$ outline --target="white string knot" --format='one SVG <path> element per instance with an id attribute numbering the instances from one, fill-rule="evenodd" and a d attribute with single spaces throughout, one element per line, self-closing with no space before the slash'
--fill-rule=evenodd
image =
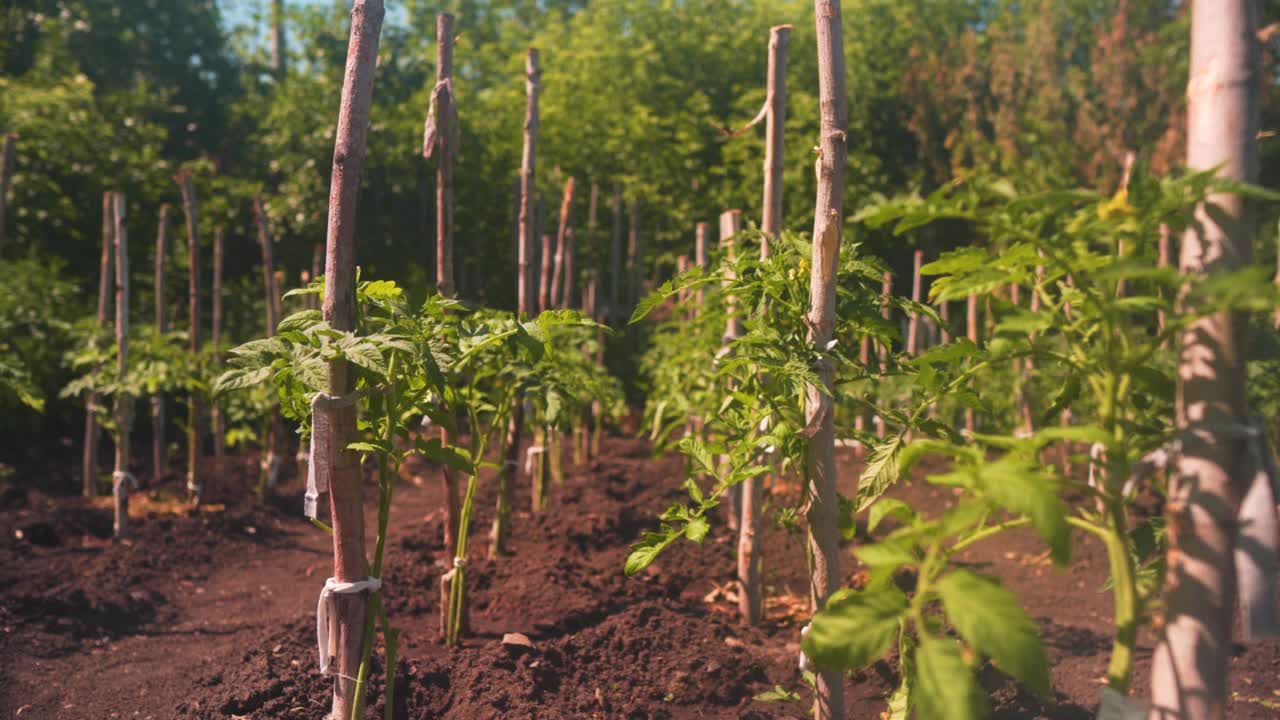
<path id="1" fill-rule="evenodd" d="M 807 656 L 802 648 L 799 652 L 799 668 L 802 672 L 814 670 L 813 664 Z M 810 631 L 812 625 L 807 623 L 800 631 L 801 643 L 806 638 Z"/>
<path id="2" fill-rule="evenodd" d="M 123 485 L 126 492 L 130 489 L 135 490 L 139 489 L 139 484 L 135 476 L 126 471 L 116 471 L 112 473 L 113 483 L 113 491 L 119 488 Z"/>
<path id="3" fill-rule="evenodd" d="M 329 474 L 331 470 L 334 452 L 330 445 L 333 435 L 330 431 L 333 410 L 353 406 L 359 399 L 380 388 L 368 388 L 342 396 L 334 396 L 321 392 L 315 393 L 310 404 L 312 417 L 306 493 L 304 497 L 304 514 L 311 519 L 317 519 L 318 502 L 320 495 L 329 491 Z M 326 460 L 321 469 L 316 458 L 322 458 Z"/>
<path id="4" fill-rule="evenodd" d="M 525 470 L 526 474 L 533 475 L 533 468 L 534 456 L 546 453 L 545 452 L 545 447 L 540 445 L 536 445 L 529 447 L 526 451 L 526 457 Z"/>
<path id="5" fill-rule="evenodd" d="M 335 595 L 348 595 L 366 592 L 380 592 L 383 583 L 380 578 L 369 577 L 361 581 L 342 583 L 331 577 L 327 579 L 319 597 L 317 609 L 317 637 L 321 675 L 331 674 L 330 667 L 333 658 L 336 654 L 336 649 L 330 645 L 331 638 L 335 636 L 332 625 L 336 623 L 332 610 Z"/>
<path id="6" fill-rule="evenodd" d="M 453 557 L 453 567 L 457 569 L 464 569 L 467 565 L 467 560 L 462 557 Z"/>

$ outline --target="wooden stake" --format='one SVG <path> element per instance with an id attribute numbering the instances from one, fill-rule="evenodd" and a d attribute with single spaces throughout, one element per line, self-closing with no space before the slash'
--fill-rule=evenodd
<path id="1" fill-rule="evenodd" d="M 0 250 L 6 243 L 6 224 L 9 190 L 15 163 L 15 148 L 18 135 L 13 133 L 8 133 L 3 135 L 0 151 Z"/>
<path id="2" fill-rule="evenodd" d="M 569 255 L 571 251 L 568 246 L 571 235 L 570 219 L 575 186 L 574 178 L 570 177 L 565 183 L 560 211 L 553 270 L 551 279 L 550 296 L 551 307 L 569 308 L 566 290 L 568 285 L 567 272 L 571 272 L 572 261 Z"/>
<path id="3" fill-rule="evenodd" d="M 810 291 L 809 340 L 815 354 L 824 352 L 833 338 L 838 264 L 843 218 L 842 202 L 846 164 L 847 100 L 840 0 L 815 0 L 821 121 L 819 153 L 816 165 L 818 185 L 814 225 Z M 821 386 L 809 385 L 806 395 L 806 474 L 810 503 L 807 514 L 813 563 L 811 594 L 814 609 L 824 607 L 827 598 L 840 586 L 837 476 L 834 448 L 834 410 L 831 398 L 834 392 L 834 367 L 826 360 L 816 367 Z M 844 717 L 841 671 L 822 671 L 817 674 L 815 720 L 833 720 Z"/>
<path id="4" fill-rule="evenodd" d="M 155 249 L 154 268 L 154 303 L 155 317 L 154 322 L 156 337 L 162 337 L 167 331 L 166 300 L 164 271 L 168 229 L 171 206 L 165 202 L 160 209 Z M 166 450 L 165 403 L 163 394 L 158 393 L 151 398 L 152 446 L 152 481 L 159 484 L 167 468 Z"/>
<path id="5" fill-rule="evenodd" d="M 527 317 L 532 313 L 535 303 L 528 271 L 536 231 L 534 203 L 537 135 L 539 127 L 538 103 L 540 75 L 538 49 L 528 48 L 525 69 L 526 106 L 521 174 L 521 196 L 518 298 L 518 314 Z M 514 399 L 507 431 L 506 457 L 500 473 L 496 513 L 490 535 L 489 556 L 495 558 L 506 553 L 511 504 L 510 490 L 518 474 L 520 445 L 524 416 L 524 405 L 520 397 Z"/>
<path id="6" fill-rule="evenodd" d="M 324 319 L 339 331 L 355 330 L 355 234 L 360 183 L 363 170 L 380 31 L 384 15 L 383 0 L 353 0 L 349 46 L 336 134 L 327 226 Z M 320 446 L 334 449 L 331 455 L 316 458 L 315 472 L 329 477 L 335 580 L 343 583 L 364 580 L 369 571 L 365 547 L 362 475 L 359 454 L 345 448 L 357 438 L 355 404 L 329 410 L 329 421 L 317 430 L 329 436 L 318 441 Z M 356 681 L 365 632 L 367 592 L 335 595 L 333 612 L 336 628 L 333 638 L 335 677 L 331 716 L 337 720 L 346 720 L 363 701 L 356 694 Z M 342 358 L 328 363 L 328 395 L 342 398 L 353 391 L 354 384 L 348 363 Z"/>
<path id="7" fill-rule="evenodd" d="M 612 216 L 610 251 L 610 293 L 608 315 L 610 324 L 617 325 L 623 321 L 621 304 L 622 270 L 622 206 L 621 185 L 615 181 L 613 185 L 611 206 Z"/>
<path id="8" fill-rule="evenodd" d="M 550 287 L 552 271 L 553 250 L 552 245 L 553 241 L 551 234 L 543 234 L 540 255 L 540 268 L 538 290 L 538 304 L 537 308 L 539 312 L 549 309 L 550 293 Z"/>
<path id="9" fill-rule="evenodd" d="M 113 282 L 114 233 L 115 229 L 113 192 L 105 192 L 103 200 L 102 249 L 100 265 L 98 307 L 96 320 L 98 329 L 107 327 Z M 90 392 L 86 398 L 86 416 L 82 470 L 83 493 L 85 497 L 96 497 L 98 493 L 98 455 L 100 435 L 97 414 L 100 398 L 97 394 Z"/>
<path id="10" fill-rule="evenodd" d="M 222 346 L 223 314 L 223 291 L 225 232 L 222 227 L 216 227 L 214 235 L 212 254 L 212 324 L 211 341 L 213 345 L 213 360 L 215 367 L 221 367 L 223 360 Z M 212 401 L 211 414 L 213 430 L 213 449 L 215 470 L 220 475 L 226 468 L 225 460 L 226 438 L 226 419 L 219 400 Z"/>
<path id="11" fill-rule="evenodd" d="M 700 222 L 696 224 L 695 235 L 695 252 L 694 261 L 696 265 L 706 271 L 709 264 L 708 246 L 709 224 L 705 222 Z M 704 293 L 702 286 L 698 286 L 695 297 L 695 313 L 700 311 L 703 305 Z"/>
<path id="12" fill-rule="evenodd" d="M 129 281 L 126 220 L 127 216 L 127 204 L 123 193 L 114 193 L 113 206 L 115 261 L 115 322 L 117 353 L 117 378 L 125 378 L 128 368 Z M 115 421 L 117 425 L 113 479 L 114 513 L 114 533 L 117 538 L 127 537 L 129 533 L 129 518 L 128 514 L 130 486 L 132 477 L 129 473 L 130 452 L 130 435 L 133 416 L 132 398 L 124 391 L 116 394 Z"/>
<path id="13" fill-rule="evenodd" d="M 253 204 L 262 259 L 266 313 L 266 337 L 274 337 L 281 319 L 279 305 L 281 295 L 275 276 L 273 244 L 269 223 L 261 196 L 255 196 Z M 262 461 L 259 490 L 259 494 L 265 494 L 266 489 L 276 484 L 281 464 L 281 453 L 280 444 L 283 432 L 282 421 L 278 412 L 273 412 L 266 422 L 267 428 L 265 447 L 265 456 Z M 215 442 L 220 445 L 224 442 L 223 437 L 215 438 Z"/>
<path id="14" fill-rule="evenodd" d="M 1169 267 L 1171 260 L 1171 231 L 1168 225 L 1162 223 L 1159 228 L 1158 249 L 1157 267 L 1162 269 Z M 1160 333 L 1165 332 L 1166 318 L 1164 310 L 1157 310 L 1157 323 Z M 1280 309 L 1277 309 L 1276 327 L 1280 330 Z M 1277 278 L 1277 283 L 1280 284 L 1280 269 L 1278 269 Z M 1278 255 L 1278 265 L 1280 265 L 1280 255 Z"/>
<path id="15" fill-rule="evenodd" d="M 189 348 L 193 357 L 199 357 L 201 346 L 199 238 L 198 229 L 198 203 L 190 171 L 184 168 L 174 178 L 180 188 L 183 199 L 188 239 L 189 281 Z M 200 480 L 198 464 L 202 454 L 204 423 L 202 400 L 198 391 L 192 390 L 188 397 L 188 430 L 187 489 L 190 502 L 197 506 L 204 498 L 205 490 Z"/>
<path id="16" fill-rule="evenodd" d="M 736 258 L 735 250 L 736 236 L 740 233 L 742 225 L 742 214 L 740 210 L 730 210 L 722 213 L 719 220 L 720 244 L 726 255 L 726 287 L 736 276 L 732 268 Z M 743 321 L 735 306 L 735 299 L 729 295 L 725 300 L 728 313 L 726 329 L 722 337 L 722 346 L 726 348 L 743 334 Z M 730 501 L 726 505 L 728 524 L 731 530 L 740 531 L 740 519 L 743 502 L 743 485 L 737 485 L 729 490 Z"/>
<path id="17" fill-rule="evenodd" d="M 890 272 L 884 271 L 882 275 L 882 318 L 886 321 L 891 320 L 891 309 L 889 304 L 889 300 L 892 293 L 892 277 Z M 879 355 L 880 368 L 882 373 L 887 372 L 888 366 L 888 360 L 890 349 L 890 343 L 886 342 L 880 342 Z M 883 429 L 883 425 L 881 425 L 881 433 Z"/>
<path id="18" fill-rule="evenodd" d="M 923 262 L 923 250 L 916 250 L 913 255 L 912 301 L 917 303 L 921 302 L 922 294 L 922 279 L 921 270 Z M 920 349 L 919 344 L 919 323 L 920 319 L 918 313 L 912 312 L 909 317 L 907 348 L 908 354 L 913 357 L 917 355 Z"/>
<path id="19" fill-rule="evenodd" d="M 454 298 L 456 291 L 454 277 L 453 238 L 454 204 L 453 200 L 454 148 L 453 143 L 456 108 L 452 85 L 453 50 L 454 38 L 454 17 L 448 13 L 440 13 L 437 18 L 437 71 L 435 99 L 436 144 L 434 150 L 424 147 L 424 152 L 438 152 L 436 168 L 437 232 L 436 276 L 438 293 L 446 297 Z"/>
<path id="20" fill-rule="evenodd" d="M 966 311 L 966 325 L 967 337 L 976 347 L 979 343 L 978 308 L 977 297 L 974 293 L 967 296 Z M 973 408 L 965 407 L 965 429 L 971 436 L 976 430 L 976 420 Z"/>
<path id="21" fill-rule="evenodd" d="M 1176 421 L 1182 448 L 1170 479 L 1166 503 L 1168 542 L 1163 629 L 1152 660 L 1152 717 L 1197 719 L 1224 718 L 1229 697 L 1228 671 L 1233 652 L 1232 627 L 1236 601 L 1234 558 L 1238 508 L 1255 477 L 1248 442 L 1237 428 L 1249 426 L 1246 397 L 1247 318 L 1242 314 L 1217 312 L 1196 317 L 1180 336 Z M 1196 170 L 1217 168 L 1218 177 L 1244 183 L 1257 182 L 1261 75 L 1257 41 L 1259 4 L 1245 0 L 1199 0 L 1191 6 L 1191 52 L 1187 102 L 1187 168 Z M 1214 275 L 1239 269 L 1251 263 L 1255 220 L 1251 203 L 1240 195 L 1218 192 L 1199 206 L 1181 244 L 1180 270 L 1186 276 Z M 1195 314 L 1194 299 L 1187 298 L 1186 312 Z"/>

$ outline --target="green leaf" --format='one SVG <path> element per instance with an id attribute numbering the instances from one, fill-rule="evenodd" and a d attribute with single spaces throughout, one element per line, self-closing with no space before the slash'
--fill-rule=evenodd
<path id="1" fill-rule="evenodd" d="M 895 498 L 883 498 L 871 506 L 868 518 L 868 532 L 873 532 L 885 517 L 891 517 L 906 525 L 914 523 L 918 518 L 918 513 L 909 505 L 903 501 Z"/>
<path id="2" fill-rule="evenodd" d="M 917 706 L 921 720 L 981 720 L 989 715 L 989 706 L 986 698 L 964 661 L 959 644 L 952 640 L 925 638 L 915 654 L 917 669 Z"/>
<path id="3" fill-rule="evenodd" d="M 624 570 L 626 576 L 630 577 L 649 566 L 662 551 L 682 535 L 684 531 L 665 527 L 663 532 L 646 532 L 638 542 L 632 545 L 630 553 L 625 561 Z"/>
<path id="4" fill-rule="evenodd" d="M 708 521 L 704 517 L 696 516 L 689 519 L 684 529 L 686 537 L 695 543 L 701 544 L 704 540 L 710 528 Z"/>
<path id="5" fill-rule="evenodd" d="M 909 607 L 906 596 L 892 584 L 874 590 L 838 592 L 830 598 L 825 608 L 814 617 L 809 632 L 802 643 L 805 653 L 821 667 L 829 668 L 856 669 L 865 667 L 883 656 L 889 649 L 899 628 L 899 618 Z"/>
<path id="6" fill-rule="evenodd" d="M 797 702 L 802 699 L 797 693 L 787 690 L 780 685 L 775 685 L 773 690 L 765 691 L 754 696 L 753 700 L 760 702 Z"/>
<path id="7" fill-rule="evenodd" d="M 863 471 L 858 483 L 857 502 L 858 513 L 864 511 L 898 480 L 900 476 L 898 458 L 903 441 L 902 435 L 895 435 L 876 447 Z"/>
<path id="8" fill-rule="evenodd" d="M 979 475 L 982 489 L 987 496 L 1010 511 L 1029 516 L 1036 531 L 1049 546 L 1055 563 L 1063 565 L 1070 560 L 1070 534 L 1067 522 L 1067 508 L 1057 494 L 1058 488 L 1052 477 L 1012 456 L 1007 456 L 981 467 Z"/>
<path id="9" fill-rule="evenodd" d="M 918 559 L 913 551 L 915 545 L 910 540 L 902 538 L 891 538 L 878 543 L 863 545 L 854 551 L 856 556 L 869 566 L 875 568 L 895 568 L 902 565 L 915 563 Z"/>
<path id="10" fill-rule="evenodd" d="M 1036 626 L 1026 615 L 1015 596 L 996 581 L 962 569 L 944 576 L 936 586 L 950 622 L 972 648 L 993 660 L 1002 671 L 1018 679 L 1044 699 L 1051 700 L 1053 696 L 1047 660 Z"/>

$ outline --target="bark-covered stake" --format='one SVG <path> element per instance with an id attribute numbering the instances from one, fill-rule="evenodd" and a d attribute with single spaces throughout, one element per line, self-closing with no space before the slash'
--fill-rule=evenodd
<path id="1" fill-rule="evenodd" d="M 364 162 L 380 31 L 384 15 L 383 0 L 355 0 L 352 10 L 350 36 L 335 143 L 326 238 L 326 262 L 323 318 L 339 331 L 349 332 L 355 330 L 355 237 L 357 202 Z M 334 556 L 334 582 L 351 583 L 365 580 L 369 570 L 365 547 L 362 476 L 359 453 L 346 449 L 357 437 L 355 404 L 345 404 L 327 411 L 328 421 L 313 431 L 328 436 L 312 441 L 333 451 L 316 456 L 315 473 L 329 477 Z M 333 669 L 335 677 L 331 717 L 335 720 L 348 720 L 362 700 L 355 694 L 365 632 L 367 592 L 333 594 L 331 646 L 324 650 L 334 657 Z M 328 395 L 342 398 L 354 390 L 348 362 L 340 358 L 328 363 Z"/>
<path id="2" fill-rule="evenodd" d="M 541 240 L 540 267 L 538 289 L 538 304 L 537 308 L 539 312 L 549 309 L 550 287 L 552 270 L 553 250 L 552 246 L 553 240 L 549 233 L 544 233 Z"/>
<path id="3" fill-rule="evenodd" d="M 521 173 L 521 202 L 519 219 L 520 231 L 518 278 L 518 313 L 523 316 L 530 314 L 536 302 L 528 269 L 536 231 L 534 199 L 535 192 L 536 146 L 539 125 L 538 100 L 540 74 L 537 48 L 528 48 L 525 70 L 526 106 Z M 506 458 L 500 472 L 496 513 L 490 535 L 489 557 L 496 557 L 506 552 L 506 541 L 509 529 L 510 491 L 518 472 L 519 440 L 523 427 L 524 409 L 522 400 L 517 397 L 513 402 L 506 440 Z"/>
<path id="4" fill-rule="evenodd" d="M 213 346 L 213 361 L 215 368 L 221 368 L 223 360 L 222 350 L 223 308 L 223 280 L 225 232 L 222 227 L 215 228 L 212 252 L 212 323 L 211 342 Z M 212 401 L 211 416 L 213 427 L 213 450 L 216 472 L 221 473 L 225 467 L 226 419 L 219 402 L 216 398 Z"/>
<path id="5" fill-rule="evenodd" d="M 98 328 L 106 328 L 110 307 L 113 278 L 112 273 L 114 249 L 114 206 L 113 193 L 107 191 L 103 197 L 102 250 L 100 262 L 99 291 L 96 320 Z M 100 397 L 91 391 L 86 398 L 86 415 L 82 464 L 83 493 L 85 497 L 96 497 L 98 493 L 98 472 L 100 431 L 97 414 Z"/>
<path id="6" fill-rule="evenodd" d="M 160 209 L 155 251 L 154 268 L 154 286 L 155 332 L 158 337 L 162 337 L 167 330 L 164 272 L 165 257 L 170 213 L 172 208 L 166 202 Z M 163 394 L 156 394 L 151 400 L 152 444 L 152 481 L 158 483 L 163 476 L 167 465 L 165 447 L 165 406 Z"/>
<path id="7" fill-rule="evenodd" d="M 1250 483 L 1246 405 L 1246 317 L 1217 311 L 1194 320 L 1181 334 L 1176 417 L 1181 445 L 1166 502 L 1168 544 L 1164 627 L 1152 661 L 1153 718 L 1222 719 L 1228 699 L 1228 668 L 1232 654 L 1232 623 L 1236 597 L 1233 557 L 1238 509 Z M 1191 53 L 1188 92 L 1187 167 L 1196 170 L 1217 168 L 1219 177 L 1254 183 L 1258 173 L 1257 140 L 1259 124 L 1259 49 L 1256 42 L 1258 4 L 1246 0 L 1197 0 L 1191 7 Z M 1251 262 L 1254 219 L 1249 203 L 1240 195 L 1217 193 L 1196 209 L 1195 218 L 1183 238 L 1179 263 L 1183 275 L 1209 275 L 1238 269 Z"/>
<path id="8" fill-rule="evenodd" d="M 266 338 L 274 337 L 281 318 L 279 306 L 281 294 L 276 282 L 273 243 L 269 223 L 261 196 L 254 196 L 253 206 L 262 258 L 266 316 Z M 259 494 L 265 498 L 266 489 L 276 484 L 282 463 L 280 446 L 283 438 L 283 422 L 278 412 L 273 412 L 266 422 L 265 457 L 261 460 Z M 219 436 L 214 443 L 221 444 L 224 440 Z"/>
<path id="9" fill-rule="evenodd" d="M 767 260 L 771 255 L 770 239 L 778 236 L 782 229 L 782 213 L 784 161 L 784 132 L 786 113 L 786 81 L 787 55 L 791 26 L 784 25 L 771 28 L 768 47 L 766 115 L 766 140 L 761 230 L 763 234 L 760 253 L 761 260 Z M 763 499 L 763 477 L 755 476 L 744 482 L 742 488 L 738 548 L 739 613 L 749 625 L 758 625 L 762 618 L 763 598 L 760 550 L 756 543 L 760 530 Z"/>
<path id="10" fill-rule="evenodd" d="M 199 356 L 201 348 L 200 297 L 200 274 L 198 220 L 198 205 L 191 172 L 183 168 L 174 177 L 180 188 L 183 200 L 188 240 L 189 288 L 188 302 L 189 306 L 189 347 L 193 358 Z M 202 455 L 204 420 L 201 398 L 199 392 L 193 389 L 189 392 L 187 437 L 188 445 L 187 472 L 187 487 L 189 499 L 193 504 L 199 504 L 204 494 L 204 489 L 198 474 L 198 464 Z"/>
<path id="11" fill-rule="evenodd" d="M 709 263 L 708 246 L 709 224 L 705 222 L 698 222 L 695 228 L 695 248 L 694 263 L 706 273 Z M 701 284 L 695 292 L 695 307 L 691 313 L 691 319 L 701 310 L 704 298 L 704 291 Z"/>
<path id="12" fill-rule="evenodd" d="M 129 287 L 126 220 L 127 205 L 124 193 L 114 193 L 113 204 L 115 271 L 115 326 L 117 350 L 117 377 L 124 378 L 128 368 L 127 358 L 128 354 Z M 130 434 L 133 417 L 132 399 L 126 392 L 118 391 L 115 398 L 115 420 L 117 428 L 113 474 L 114 520 L 115 538 L 127 537 L 129 531 L 128 500 L 133 478 L 129 472 L 130 448 Z"/>
<path id="13" fill-rule="evenodd" d="M 916 250 L 913 254 L 913 275 L 911 297 L 913 302 L 920 303 L 922 295 L 922 274 L 923 250 Z M 909 356 L 915 357 L 919 350 L 919 328 L 920 320 L 919 313 L 912 311 L 909 316 L 908 327 L 907 350 Z"/>
<path id="14" fill-rule="evenodd" d="M 736 209 L 723 212 L 719 219 L 720 247 L 725 251 L 727 267 L 732 268 L 736 258 L 735 250 L 736 238 L 742 228 L 742 212 Z M 728 313 L 725 332 L 722 336 L 722 348 L 726 348 L 744 333 L 743 322 L 733 296 L 726 296 L 725 303 Z M 727 523 L 731 530 L 740 532 L 740 521 L 742 506 L 743 486 L 739 484 L 729 488 L 729 501 L 726 505 Z M 723 284 L 727 286 L 737 275 L 732 269 L 727 269 L 725 273 L 726 279 Z"/>
<path id="15" fill-rule="evenodd" d="M 976 346 L 979 342 L 978 307 L 976 294 L 968 294 L 966 304 L 966 330 L 968 339 Z M 976 431 L 976 420 L 973 408 L 965 407 L 965 429 L 971 435 Z"/>
<path id="16" fill-rule="evenodd" d="M 840 0 L 815 0 L 821 120 L 819 155 L 816 165 L 818 187 L 816 199 L 808 322 L 811 345 L 815 354 L 824 355 L 834 333 L 837 272 L 843 216 L 842 203 L 846 162 L 847 100 Z M 834 368 L 830 360 L 823 358 L 815 368 L 822 384 L 808 386 L 805 411 L 807 423 L 806 473 L 810 496 L 807 514 L 813 559 L 812 601 L 820 609 L 840 584 L 837 473 L 834 448 L 833 406 Z M 817 674 L 815 715 L 818 720 L 844 718 L 840 671 L 822 671 Z"/>

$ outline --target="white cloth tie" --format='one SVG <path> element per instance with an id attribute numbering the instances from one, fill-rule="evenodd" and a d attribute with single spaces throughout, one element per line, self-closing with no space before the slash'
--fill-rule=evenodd
<path id="1" fill-rule="evenodd" d="M 380 591 L 382 582 L 380 578 L 371 577 L 356 582 L 342 583 L 333 578 L 328 578 L 320 594 L 317 609 L 317 637 L 319 656 L 320 672 L 324 675 L 329 675 L 332 658 L 336 655 L 336 649 L 330 646 L 331 638 L 336 633 L 332 632 L 332 625 L 335 621 L 333 617 L 332 608 L 334 595 L 344 595 Z"/>

